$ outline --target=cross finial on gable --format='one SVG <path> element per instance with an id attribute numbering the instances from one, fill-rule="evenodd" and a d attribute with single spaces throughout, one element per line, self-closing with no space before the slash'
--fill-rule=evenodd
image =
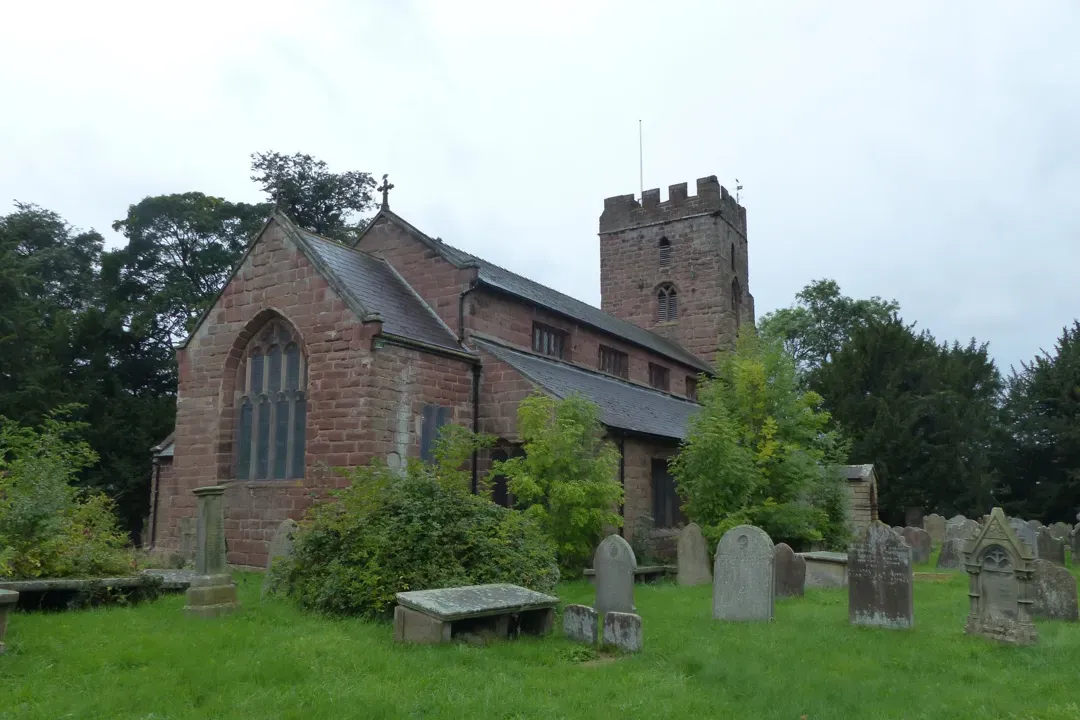
<path id="1" fill-rule="evenodd" d="M 382 185 L 376 189 L 382 192 L 382 203 L 381 205 L 382 209 L 389 209 L 388 204 L 388 196 L 389 190 L 394 188 L 394 185 L 389 183 L 387 179 L 388 174 L 384 174 L 382 177 Z"/>

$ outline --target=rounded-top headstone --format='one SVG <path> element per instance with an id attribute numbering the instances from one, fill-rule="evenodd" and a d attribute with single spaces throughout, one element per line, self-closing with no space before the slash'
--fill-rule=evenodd
<path id="1" fill-rule="evenodd" d="M 904 529 L 903 536 L 911 550 L 912 563 L 917 564 L 922 564 L 928 562 L 930 557 L 932 542 L 930 535 L 924 529 L 919 528 L 908 527 Z"/>
<path id="2" fill-rule="evenodd" d="M 1054 620 L 1076 622 L 1080 617 L 1078 610 L 1077 580 L 1067 569 L 1045 559 L 1035 559 L 1033 563 L 1033 601 L 1032 612 L 1034 616 Z"/>
<path id="3" fill-rule="evenodd" d="M 805 591 L 806 569 L 806 561 L 804 557 L 795 554 L 792 548 L 785 543 L 779 543 L 774 547 L 775 592 L 777 597 L 803 596 Z"/>
<path id="4" fill-rule="evenodd" d="M 933 513 L 923 518 L 923 528 L 930 534 L 933 541 L 939 544 L 945 540 L 946 520 L 943 516 Z"/>
<path id="5" fill-rule="evenodd" d="M 909 628 L 914 625 L 913 606 L 913 558 L 907 543 L 883 524 L 875 522 L 864 528 L 854 542 L 848 546 L 849 621 L 853 624 L 895 628 Z M 922 528 L 917 528 L 928 540 L 929 536 Z"/>
<path id="6" fill-rule="evenodd" d="M 711 583 L 711 577 L 706 542 L 700 527 L 695 523 L 689 523 L 679 533 L 677 548 L 678 573 L 677 577 L 678 585 L 691 586 Z"/>
<path id="7" fill-rule="evenodd" d="M 633 613 L 635 609 L 633 598 L 634 576 L 637 565 L 633 550 L 627 541 L 619 535 L 613 534 L 606 537 L 599 545 L 594 555 L 594 562 L 596 597 L 594 607 L 599 613 L 616 612 Z"/>
<path id="8" fill-rule="evenodd" d="M 1036 533 L 1037 557 L 1061 566 L 1065 566 L 1065 543 L 1053 535 L 1050 528 L 1044 527 L 1038 529 Z"/>
<path id="9" fill-rule="evenodd" d="M 739 525 L 728 531 L 718 543 L 714 566 L 713 589 L 713 614 L 715 619 L 741 621 L 772 620 L 775 596 L 774 546 L 768 534 L 760 528 L 748 525 Z"/>

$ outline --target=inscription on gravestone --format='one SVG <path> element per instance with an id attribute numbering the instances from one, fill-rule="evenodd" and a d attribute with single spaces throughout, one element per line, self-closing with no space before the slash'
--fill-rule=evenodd
<path id="1" fill-rule="evenodd" d="M 773 618 L 775 594 L 774 585 L 774 546 L 768 535 L 761 529 L 750 525 L 739 525 L 728 531 L 718 543 L 713 573 L 713 615 L 715 619 L 735 621 L 767 621 Z"/>
<path id="2" fill-rule="evenodd" d="M 906 543 L 882 523 L 873 523 L 862 531 L 854 543 L 848 546 L 848 572 L 849 620 L 852 624 L 904 629 L 914 626 L 912 556 Z"/>
<path id="3" fill-rule="evenodd" d="M 1034 561 L 1033 600 L 1033 615 L 1052 620 L 1060 620 L 1074 622 L 1078 620 L 1077 580 L 1067 569 L 1042 559 L 1038 559 Z"/>
<path id="4" fill-rule="evenodd" d="M 968 543 L 965 549 L 967 559 L 965 567 L 969 575 L 969 592 L 970 608 L 965 630 L 968 634 L 977 634 L 1009 644 L 1034 644 L 1038 640 L 1037 632 L 1031 621 L 1033 566 L 1031 552 L 1017 536 L 1001 509 L 994 508 L 988 522 L 978 537 Z"/>
<path id="5" fill-rule="evenodd" d="M 227 570 L 223 512 L 223 496 L 226 488 L 222 486 L 209 486 L 194 489 L 198 504 L 198 516 L 196 562 L 196 575 L 192 580 L 186 592 L 186 604 L 183 610 L 189 615 L 203 617 L 215 617 L 238 610 L 236 588 Z"/>

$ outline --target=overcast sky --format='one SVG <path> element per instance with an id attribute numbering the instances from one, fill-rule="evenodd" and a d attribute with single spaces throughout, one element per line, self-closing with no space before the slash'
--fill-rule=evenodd
<path id="1" fill-rule="evenodd" d="M 599 300 L 598 220 L 604 197 L 638 191 L 638 119 L 644 127 L 644 187 L 662 187 L 715 173 L 731 191 L 739 177 L 748 214 L 752 293 L 759 313 L 790 304 L 796 291 L 815 278 L 834 277 L 848 295 L 896 298 L 904 314 L 942 339 L 985 340 L 1004 369 L 1046 347 L 1080 311 L 1080 7 L 1077 0 L 845 2 L 748 1 L 676 2 L 449 2 L 192 1 L 178 3 L 38 1 L 5 6 L 0 35 L 0 214 L 16 199 L 38 203 L 119 243 L 109 225 L 143 196 L 196 190 L 236 200 L 260 199 L 249 177 L 249 155 L 254 151 L 307 152 L 328 162 L 332 169 L 391 174 L 393 209 L 427 233 L 598 306 Z"/>

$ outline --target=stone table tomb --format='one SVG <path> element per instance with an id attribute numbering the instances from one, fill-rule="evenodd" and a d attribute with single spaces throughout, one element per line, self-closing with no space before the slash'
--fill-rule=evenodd
<path id="1" fill-rule="evenodd" d="M 9 613 L 15 606 L 19 598 L 19 593 L 15 591 L 0 589 L 0 656 L 5 652 L 5 645 L 4 641 Z"/>
<path id="2" fill-rule="evenodd" d="M 416 643 L 444 643 L 456 639 L 483 644 L 488 640 L 512 638 L 522 634 L 544 635 L 552 630 L 558 598 L 511 584 L 489 584 L 397 593 L 394 617 L 394 639 L 399 642 Z"/>
<path id="3" fill-rule="evenodd" d="M 848 557 L 846 553 L 823 551 L 800 552 L 799 554 L 806 562 L 805 587 L 810 588 L 837 588 L 846 587 L 848 583 L 847 571 Z"/>

